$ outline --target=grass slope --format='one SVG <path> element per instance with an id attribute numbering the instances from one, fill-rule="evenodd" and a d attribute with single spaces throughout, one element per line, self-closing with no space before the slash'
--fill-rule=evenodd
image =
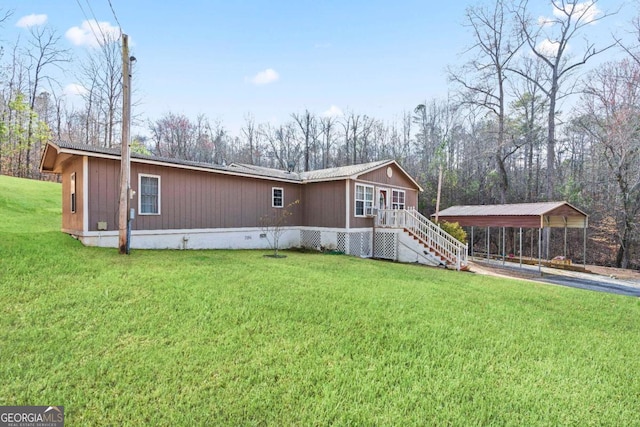
<path id="1" fill-rule="evenodd" d="M 86 248 L 60 231 L 60 185 L 0 176 L 0 280 L 3 304 L 0 320 L 0 405 L 64 405 L 68 425 L 630 425 L 640 425 L 639 301 L 632 298 L 357 258 L 289 252 L 286 259 L 265 258 L 260 251 L 132 251 L 131 256 L 120 256 L 115 249 Z"/>

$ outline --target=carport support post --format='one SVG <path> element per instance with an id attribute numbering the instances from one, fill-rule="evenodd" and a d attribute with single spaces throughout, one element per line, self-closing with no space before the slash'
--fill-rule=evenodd
<path id="1" fill-rule="evenodd" d="M 522 227 L 520 227 L 519 232 L 519 254 L 520 264 L 520 268 L 522 268 Z"/>
<path id="2" fill-rule="evenodd" d="M 503 265 L 505 265 L 506 244 L 506 228 L 504 227 L 502 227 L 502 257 Z"/>
<path id="3" fill-rule="evenodd" d="M 586 270 L 586 252 L 587 232 L 587 219 L 585 218 L 583 222 L 583 266 Z"/>
<path id="4" fill-rule="evenodd" d="M 564 253 L 563 255 L 566 260 L 567 254 L 567 217 L 563 217 L 564 223 Z"/>
<path id="5" fill-rule="evenodd" d="M 474 226 L 471 226 L 471 239 L 470 243 L 471 249 L 471 257 L 473 260 L 474 256 Z"/>
<path id="6" fill-rule="evenodd" d="M 541 249 L 542 245 L 541 244 L 542 232 L 542 228 L 539 228 L 538 231 L 538 248 L 539 262 L 538 267 L 539 265 L 539 273 L 542 274 L 541 271 Z"/>
<path id="7" fill-rule="evenodd" d="M 534 243 L 534 234 L 533 230 L 531 230 L 530 237 L 530 257 L 532 261 L 534 257 L 533 241 Z"/>
<path id="8" fill-rule="evenodd" d="M 487 231 L 486 235 L 487 239 L 487 261 L 490 261 L 490 227 L 487 227 Z"/>

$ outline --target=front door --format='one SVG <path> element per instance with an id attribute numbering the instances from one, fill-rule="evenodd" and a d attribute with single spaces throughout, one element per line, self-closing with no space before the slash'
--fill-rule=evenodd
<path id="1" fill-rule="evenodd" d="M 388 212 L 386 210 L 390 209 L 390 193 L 388 189 L 382 188 L 378 188 L 378 197 L 377 201 L 379 210 L 378 213 L 379 223 L 382 225 L 386 225 Z"/>

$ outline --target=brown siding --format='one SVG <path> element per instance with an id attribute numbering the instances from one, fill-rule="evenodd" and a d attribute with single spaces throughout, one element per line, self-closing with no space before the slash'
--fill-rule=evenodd
<path id="1" fill-rule="evenodd" d="M 284 189 L 284 202 L 285 206 L 301 197 L 300 184 L 275 182 L 250 178 L 142 164 L 132 164 L 131 186 L 138 193 L 138 174 L 142 173 L 161 176 L 161 200 L 160 215 L 137 215 L 133 225 L 133 230 L 152 229 L 191 229 L 216 228 L 259 227 L 261 217 L 280 210 L 272 208 L 271 191 L 272 187 L 280 187 Z M 293 214 L 287 221 L 287 225 L 301 225 L 303 213 L 295 206 L 291 209 Z M 138 200 L 136 196 L 132 205 L 138 213 Z"/>
<path id="2" fill-rule="evenodd" d="M 418 207 L 418 191 L 416 190 L 406 190 L 405 195 L 405 206 L 406 208 L 413 207 L 417 209 Z"/>
<path id="3" fill-rule="evenodd" d="M 303 200 L 301 200 L 301 207 L 304 213 L 304 225 L 309 226 L 336 228 L 345 228 L 345 181 L 331 181 L 327 182 L 310 183 L 303 186 Z"/>
<path id="4" fill-rule="evenodd" d="M 279 210 L 271 207 L 271 187 L 284 188 L 285 206 L 297 199 L 301 202 L 292 208 L 293 215 L 288 219 L 288 225 L 300 225 L 337 228 L 345 228 L 345 213 L 347 209 L 345 197 L 345 180 L 302 184 L 272 181 L 139 163 L 133 162 L 131 168 L 131 188 L 137 192 L 130 206 L 136 210 L 136 217 L 132 225 L 134 230 L 260 227 L 260 218 Z M 89 231 L 96 231 L 98 221 L 107 222 L 108 230 L 117 230 L 120 162 L 112 159 L 89 158 Z M 388 178 L 385 167 L 364 175 L 366 179 L 360 182 L 371 185 L 374 179 L 380 180 L 380 184 L 373 183 L 376 193 L 379 187 L 402 189 L 406 192 L 406 206 L 417 206 L 418 191 L 408 178 L 397 168 L 392 165 L 394 172 L 392 177 Z M 138 198 L 139 194 L 138 183 L 140 173 L 161 176 L 161 198 L 160 215 L 139 215 Z M 355 182 L 349 181 L 350 193 L 348 212 L 350 219 L 350 228 L 373 227 L 373 219 L 354 216 Z M 78 189 L 81 189 L 81 160 L 78 156 L 77 181 Z M 65 182 L 68 182 L 68 168 L 65 168 Z M 78 208 L 82 207 L 81 197 L 78 197 Z M 82 226 L 81 215 L 75 214 L 80 218 L 78 224 Z M 68 210 L 67 196 L 64 205 Z"/>
<path id="5" fill-rule="evenodd" d="M 84 197 L 82 192 L 84 179 L 83 174 L 83 166 L 82 157 L 73 157 L 66 162 L 64 166 L 64 171 L 62 175 L 62 228 L 67 230 L 81 232 L 83 228 L 83 218 L 84 213 L 83 206 Z M 71 179 L 71 175 L 75 172 L 76 176 L 76 213 L 71 213 L 71 189 L 70 185 Z"/>
<path id="6" fill-rule="evenodd" d="M 120 169 L 120 161 L 98 158 L 90 158 L 88 167 L 89 173 L 88 192 L 89 190 L 89 216 L 88 227 L 89 231 L 96 231 L 98 222 L 107 222 L 107 230 L 118 230 L 118 212 Z"/>
<path id="7" fill-rule="evenodd" d="M 405 189 L 409 188 L 417 190 L 416 186 L 406 175 L 403 171 L 394 164 L 382 167 L 362 175 L 358 177 L 358 180 L 363 181 L 367 181 L 370 183 L 378 183 L 383 186 L 395 187 L 399 189 Z M 388 177 L 387 172 L 388 167 L 392 169 L 393 173 L 391 178 Z"/>
<path id="8" fill-rule="evenodd" d="M 259 227 L 261 217 L 279 210 L 271 207 L 271 187 L 280 187 L 284 189 L 285 205 L 301 198 L 301 189 L 299 184 L 266 181 L 252 178 L 239 177 L 144 164 L 131 163 L 131 188 L 137 192 L 130 206 L 135 209 L 136 217 L 132 224 L 133 230 Z M 90 202 L 89 230 L 97 231 L 97 221 L 107 221 L 109 230 L 117 230 L 120 164 L 117 160 L 90 158 L 90 174 L 91 178 L 89 182 Z M 140 173 L 160 176 L 161 194 L 160 215 L 139 215 L 138 199 L 139 191 L 139 177 Z M 287 221 L 287 225 L 302 225 L 303 212 L 296 206 L 292 208 L 293 215 Z"/>

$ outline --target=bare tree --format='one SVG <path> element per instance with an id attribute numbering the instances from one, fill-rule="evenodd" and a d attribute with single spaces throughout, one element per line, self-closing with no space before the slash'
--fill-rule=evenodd
<path id="1" fill-rule="evenodd" d="M 254 118 L 252 114 L 246 114 L 244 117 L 245 123 L 241 130 L 241 134 L 244 136 L 245 142 L 248 146 L 249 154 L 249 164 L 257 164 L 256 161 L 257 161 L 256 157 L 258 141 L 260 134 L 258 131 L 256 123 Z"/>
<path id="2" fill-rule="evenodd" d="M 494 116 L 497 123 L 496 145 L 494 155 L 497 171 L 499 176 L 500 202 L 506 203 L 509 182 L 505 162 L 519 147 L 514 148 L 506 138 L 505 125 L 507 116 L 506 109 L 507 104 L 506 83 L 509 65 L 517 52 L 524 42 L 515 40 L 513 29 L 507 24 L 511 21 L 507 15 L 506 6 L 502 0 L 496 0 L 493 7 L 483 6 L 468 7 L 465 14 L 466 26 L 471 29 L 474 39 L 474 43 L 468 52 L 474 56 L 464 65 L 460 71 L 450 71 L 450 79 L 462 87 L 462 102 L 478 106 L 487 111 Z"/>
<path id="3" fill-rule="evenodd" d="M 277 126 L 266 125 L 263 129 L 263 134 L 271 149 L 270 154 L 277 163 L 277 167 L 288 170 L 297 165 L 299 160 L 303 155 L 303 151 L 300 142 L 296 136 L 296 127 L 295 123 L 290 122 L 283 125 Z"/>
<path id="4" fill-rule="evenodd" d="M 619 222 L 619 247 L 616 258 L 617 267 L 629 268 L 635 246 L 639 239 L 637 226 L 640 214 L 640 65 L 628 59 L 619 62 L 606 64 L 595 71 L 588 81 L 583 98 L 586 115 L 583 125 L 584 129 L 593 136 L 599 147 L 599 154 L 605 159 L 611 174 L 618 186 L 619 207 L 616 211 L 620 217 Z"/>
<path id="5" fill-rule="evenodd" d="M 352 111 L 342 117 L 344 118 L 340 123 L 343 129 L 344 134 L 345 150 L 346 164 L 357 164 L 357 159 L 358 147 L 361 129 L 360 127 L 362 119 L 361 115 Z"/>
<path id="6" fill-rule="evenodd" d="M 574 59 L 569 54 L 569 45 L 585 32 L 586 27 L 611 15 L 600 11 L 597 6 L 599 0 L 591 0 L 580 3 L 567 0 L 552 0 L 553 17 L 534 20 L 529 13 L 529 0 L 521 0 L 515 11 L 514 16 L 518 24 L 520 35 L 534 56 L 546 66 L 547 72 L 544 79 L 540 79 L 528 73 L 526 69 L 511 67 L 509 69 L 536 84 L 548 101 L 546 153 L 546 196 L 548 200 L 553 199 L 555 187 L 556 123 L 558 111 L 558 101 L 568 95 L 574 93 L 574 86 L 568 79 L 575 71 L 593 57 L 612 47 L 614 42 L 597 49 L 596 44 L 586 40 L 581 55 Z M 564 84 L 568 84 L 567 88 L 563 89 Z"/>
<path id="7" fill-rule="evenodd" d="M 292 114 L 292 117 L 300 129 L 304 140 L 304 171 L 310 171 L 310 151 L 313 150 L 317 137 L 316 117 L 307 110 L 302 114 Z"/>
<path id="8" fill-rule="evenodd" d="M 322 160 L 322 168 L 328 168 L 330 164 L 331 160 L 331 153 L 333 142 L 334 131 L 336 120 L 334 116 L 325 116 L 320 119 L 320 130 L 322 137 L 322 149 L 323 153 Z"/>
<path id="9" fill-rule="evenodd" d="M 105 147 L 112 147 L 119 138 L 118 129 L 121 122 L 122 72 L 122 59 L 116 35 L 106 34 L 96 50 L 90 52 L 86 60 L 81 66 L 80 80 L 85 90 L 83 97 L 85 101 L 85 109 L 86 143 L 98 145 Z"/>
<path id="10" fill-rule="evenodd" d="M 30 61 L 28 66 L 30 86 L 29 89 L 29 106 L 31 111 L 35 111 L 35 105 L 41 86 L 44 81 L 48 81 L 51 86 L 52 78 L 46 74 L 46 69 L 52 66 L 61 69 L 64 63 L 70 62 L 69 51 L 59 47 L 60 38 L 55 31 L 47 27 L 31 27 L 30 32 L 29 47 L 26 54 Z M 31 165 L 31 154 L 34 143 L 39 142 L 33 139 L 36 128 L 36 120 L 35 116 L 30 116 L 28 127 L 28 134 L 25 163 L 28 169 Z"/>
<path id="11" fill-rule="evenodd" d="M 149 122 L 149 129 L 151 132 L 151 138 L 155 146 L 153 152 L 159 156 L 189 160 L 195 160 L 195 126 L 186 116 L 173 113 L 168 113 L 154 122 Z"/>
<path id="12" fill-rule="evenodd" d="M 281 208 L 272 208 L 272 212 L 261 217 L 260 220 L 261 228 L 265 233 L 271 247 L 274 251 L 274 254 L 269 256 L 276 258 L 281 258 L 286 256 L 279 254 L 280 245 L 280 241 L 288 222 L 289 217 L 293 215 L 293 210 L 300 202 L 298 199 Z"/>

